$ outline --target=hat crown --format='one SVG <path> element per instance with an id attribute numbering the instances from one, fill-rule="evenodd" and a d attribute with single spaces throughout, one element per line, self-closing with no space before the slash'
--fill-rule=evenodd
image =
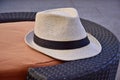
<path id="1" fill-rule="evenodd" d="M 80 21 L 77 11 L 73 8 L 60 8 L 62 9 L 57 9 L 49 10 L 41 12 L 38 12 L 36 16 L 36 20 L 34 30 L 35 35 L 36 35 L 41 38 L 49 40 L 60 41 L 65 41 L 78 40 L 82 39 L 86 37 L 86 32 Z"/>

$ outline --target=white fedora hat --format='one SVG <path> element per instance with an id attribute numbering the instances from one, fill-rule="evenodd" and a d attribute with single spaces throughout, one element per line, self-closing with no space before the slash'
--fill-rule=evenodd
<path id="1" fill-rule="evenodd" d="M 58 9 L 47 10 L 45 11 L 39 12 L 36 14 L 35 25 L 34 30 L 29 32 L 28 33 L 25 37 L 25 43 L 31 47 L 32 48 L 47 55 L 56 59 L 67 61 L 72 60 L 82 59 L 91 57 L 96 55 L 100 53 L 102 48 L 101 45 L 97 39 L 90 34 L 86 32 L 82 24 L 81 23 L 77 12 L 76 9 L 72 8 L 60 8 Z"/>

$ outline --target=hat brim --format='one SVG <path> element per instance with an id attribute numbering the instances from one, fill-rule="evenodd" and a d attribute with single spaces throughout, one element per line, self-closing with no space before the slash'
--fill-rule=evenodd
<path id="1" fill-rule="evenodd" d="M 90 34 L 88 32 L 87 34 L 90 41 L 90 45 L 89 43 L 87 46 L 80 48 L 68 50 L 61 50 L 51 49 L 39 46 L 35 43 L 34 42 L 33 40 L 34 32 L 32 31 L 28 33 L 25 37 L 25 43 L 32 48 L 38 51 L 43 53 L 44 54 L 59 60 L 67 61 L 81 59 L 92 57 L 100 53 L 102 49 L 101 45 L 97 39 Z"/>

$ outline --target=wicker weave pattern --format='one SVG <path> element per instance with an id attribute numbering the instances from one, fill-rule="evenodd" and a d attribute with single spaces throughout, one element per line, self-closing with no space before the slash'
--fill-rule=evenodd
<path id="1" fill-rule="evenodd" d="M 0 23 L 12 22 L 25 21 L 33 21 L 35 18 L 35 14 L 37 13 L 33 12 L 14 12 L 10 13 L 0 13 Z"/>
<path id="2" fill-rule="evenodd" d="M 102 52 L 98 55 L 94 57 L 86 59 L 78 60 L 69 62 L 65 62 L 65 63 L 59 65 L 46 67 L 32 68 L 29 69 L 28 72 L 27 80 L 114 80 L 115 78 L 116 73 L 118 65 L 119 57 L 117 56 L 119 51 L 119 41 L 117 39 L 111 32 L 104 28 L 102 26 L 95 23 L 87 20 L 81 19 L 82 23 L 85 28 L 87 32 L 91 33 L 92 35 L 98 39 L 102 46 Z M 1 13 L 0 16 L 0 21 L 1 23 L 6 22 L 23 21 L 34 21 L 35 16 L 35 12 L 23 12 L 19 13 Z"/>

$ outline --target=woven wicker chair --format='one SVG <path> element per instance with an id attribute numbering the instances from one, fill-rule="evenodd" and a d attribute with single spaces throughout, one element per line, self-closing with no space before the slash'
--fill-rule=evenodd
<path id="1" fill-rule="evenodd" d="M 83 19 L 81 19 L 82 23 L 84 26 L 87 32 L 91 33 L 92 35 L 98 39 L 102 46 L 102 52 L 98 55 L 94 57 L 85 59 L 79 60 L 74 61 L 66 62 L 65 63 L 53 66 L 46 67 L 30 68 L 29 67 L 27 78 L 27 80 L 115 80 L 115 77 L 118 66 L 119 60 L 119 55 L 118 57 L 119 49 L 119 42 L 115 36 L 108 30 L 103 27 L 102 26 L 90 21 Z M 27 21 L 34 21 L 36 12 L 16 12 L 14 13 L 0 13 L 0 23 L 9 22 Z"/>

